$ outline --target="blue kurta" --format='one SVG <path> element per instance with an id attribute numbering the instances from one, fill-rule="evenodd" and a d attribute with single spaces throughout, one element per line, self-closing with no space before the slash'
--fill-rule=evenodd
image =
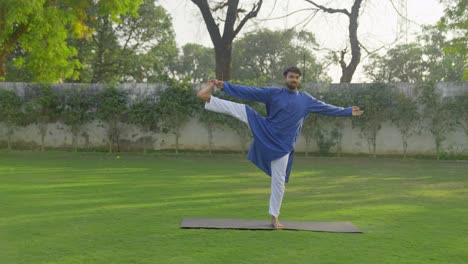
<path id="1" fill-rule="evenodd" d="M 294 148 L 305 118 L 310 113 L 318 113 L 333 116 L 352 116 L 352 107 L 344 108 L 323 103 L 307 93 L 298 91 L 293 93 L 286 88 L 257 88 L 246 86 L 232 84 L 224 82 L 223 91 L 228 94 L 241 99 L 260 102 L 265 104 L 267 112 L 266 118 L 260 115 L 247 105 L 246 109 L 249 125 L 252 131 L 254 138 L 248 153 L 248 159 L 267 174 L 271 176 L 271 162 L 290 153 L 286 174 L 286 182 L 288 182 L 294 156 Z"/>

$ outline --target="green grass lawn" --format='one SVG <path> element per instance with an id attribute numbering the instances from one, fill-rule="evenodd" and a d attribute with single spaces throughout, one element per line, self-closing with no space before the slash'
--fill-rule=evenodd
<path id="1" fill-rule="evenodd" d="M 242 156 L 222 155 L 215 157 L 183 155 L 179 157 L 131 154 L 110 155 L 101 153 L 29 152 L 4 153 L 0 154 L 0 263 L 273 263 L 468 263 L 468 162 L 449 161 L 348 158 L 297 158 L 287 187 L 280 219 L 292 221 L 352 221 L 364 234 L 345 234 L 299 231 L 253 231 L 180 229 L 179 224 L 184 217 L 233 218 L 268 220 L 269 179 Z"/>

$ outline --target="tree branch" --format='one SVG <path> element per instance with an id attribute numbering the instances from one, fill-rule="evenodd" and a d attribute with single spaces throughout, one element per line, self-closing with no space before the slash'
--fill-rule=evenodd
<path id="1" fill-rule="evenodd" d="M 299 12 L 306 11 L 314 11 L 319 9 L 311 8 L 306 8 L 304 9 L 300 9 L 292 12 L 283 16 L 271 18 L 259 19 L 257 20 L 262 21 L 267 21 L 272 20 L 283 19 L 288 17 Z"/>
<path id="2" fill-rule="evenodd" d="M 227 0 L 228 4 L 228 7 L 226 15 L 226 19 L 224 25 L 224 29 L 223 36 L 221 37 L 225 38 L 231 35 L 233 40 L 234 38 L 234 34 L 233 36 L 235 22 L 237 18 L 238 12 L 238 10 L 239 0 Z"/>
<path id="3" fill-rule="evenodd" d="M 262 5 L 263 1 L 264 0 L 259 0 L 259 2 L 253 5 L 252 10 L 244 17 L 235 30 L 233 36 L 234 37 L 237 35 L 248 20 L 254 17 L 256 17 Z"/>
<path id="4" fill-rule="evenodd" d="M 309 0 L 305 0 L 305 1 L 310 3 L 323 11 L 329 13 L 340 13 L 344 14 L 348 16 L 350 16 L 350 12 L 348 10 L 344 9 L 338 9 L 328 8 L 324 6 L 316 4 L 314 1 Z"/>
<path id="5" fill-rule="evenodd" d="M 408 19 L 408 17 L 403 16 L 400 12 L 395 5 L 396 4 L 392 1 L 394 0 L 390 0 L 390 2 L 393 8 L 396 12 L 398 15 L 399 16 L 405 20 L 414 24 L 420 27 L 422 27 L 422 25 L 412 20 Z"/>
<path id="6" fill-rule="evenodd" d="M 19 25 L 13 33 L 9 41 L 6 41 L 6 43 L 1 43 L 1 47 L 3 47 L 3 50 L 1 50 L 0 57 L 0 58 L 4 58 L 9 52 L 11 47 L 17 42 L 22 35 L 26 32 L 29 27 L 29 23 L 25 24 L 23 24 Z"/>
<path id="7" fill-rule="evenodd" d="M 207 29 L 213 42 L 218 42 L 221 38 L 220 32 L 218 26 L 215 21 L 210 10 L 209 4 L 208 4 L 207 0 L 191 0 L 194 4 L 198 6 L 201 12 L 205 22 L 207 26 Z"/>
<path id="8" fill-rule="evenodd" d="M 5 12 L 4 7 L 0 7 L 0 32 L 4 32 L 1 34 L 4 35 L 6 24 Z"/>

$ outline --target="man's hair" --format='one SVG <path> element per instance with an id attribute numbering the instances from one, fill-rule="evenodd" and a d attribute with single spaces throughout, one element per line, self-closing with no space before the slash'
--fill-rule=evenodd
<path id="1" fill-rule="evenodd" d="M 289 72 L 291 72 L 299 74 L 299 76 L 302 76 L 302 74 L 300 70 L 296 67 L 294 66 L 290 66 L 292 67 L 287 67 L 289 68 L 285 69 L 283 73 L 284 77 L 286 77 Z"/>

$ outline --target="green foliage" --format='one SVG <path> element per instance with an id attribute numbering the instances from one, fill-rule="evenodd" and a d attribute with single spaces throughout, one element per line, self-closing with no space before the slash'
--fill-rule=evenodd
<path id="1" fill-rule="evenodd" d="M 119 65 L 121 70 L 119 82 L 156 82 L 160 81 L 160 76 L 168 74 L 169 70 L 169 64 L 177 57 L 177 51 L 171 17 L 168 13 L 162 6 L 158 5 L 152 0 L 143 0 L 138 12 L 139 16 L 135 17 L 130 15 L 122 16 L 122 23 L 118 25 L 114 25 L 117 38 L 125 41 L 116 52 L 119 54 Z"/>
<path id="2" fill-rule="evenodd" d="M 168 88 L 161 93 L 160 100 L 158 105 L 160 114 L 161 125 L 164 131 L 173 133 L 175 137 L 176 154 L 178 154 L 179 146 L 179 141 L 182 131 L 182 127 L 196 111 L 200 106 L 199 102 L 196 97 L 194 92 L 192 91 L 188 80 L 181 81 L 173 80 L 168 80 Z"/>
<path id="3" fill-rule="evenodd" d="M 185 78 L 190 77 L 193 83 L 200 83 L 215 78 L 215 59 L 214 52 L 213 48 L 208 48 L 198 44 L 188 43 L 182 47 L 182 54 L 180 54 L 177 60 L 173 62 L 173 64 L 171 67 L 174 75 L 182 79 Z"/>
<path id="4" fill-rule="evenodd" d="M 406 155 L 408 146 L 408 138 L 415 134 L 419 133 L 421 124 L 421 115 L 418 109 L 418 105 L 415 99 L 406 95 L 400 91 L 394 96 L 395 102 L 394 106 L 391 110 L 391 122 L 397 127 L 401 134 L 403 150 L 403 155 L 406 159 Z"/>
<path id="5" fill-rule="evenodd" d="M 283 71 L 285 67 L 294 65 L 300 67 L 304 73 L 307 82 L 317 82 L 329 80 L 325 75 L 323 66 L 318 63 L 312 49 L 317 45 L 314 37 L 312 33 L 303 31 L 288 30 L 280 31 L 272 31 L 266 29 L 247 34 L 243 38 L 236 41 L 233 47 L 233 79 L 244 80 L 252 80 L 262 78 L 266 79 L 266 83 L 284 83 Z"/>
<path id="6" fill-rule="evenodd" d="M 54 123 L 58 121 L 62 110 L 61 107 L 58 95 L 49 85 L 37 85 L 39 86 L 34 86 L 29 95 L 26 95 L 27 101 L 26 110 L 28 119 L 30 123 L 34 123 L 38 125 L 41 138 L 41 151 L 44 151 L 44 139 L 47 132 L 49 123 Z"/>
<path id="7" fill-rule="evenodd" d="M 76 1 L 13 0 L 5 0 L 0 2 L 1 15 L 0 20 L 0 43 L 0 53 L 9 54 L 17 44 L 24 52 L 15 61 L 15 66 L 21 69 L 29 71 L 33 81 L 49 83 L 58 81 L 66 78 L 75 79 L 79 76 L 77 70 L 82 66 L 77 57 L 77 49 L 68 44 L 69 36 L 75 36 L 79 38 L 89 38 L 93 30 L 87 23 L 94 18 L 85 12 L 93 5 L 97 5 L 98 14 L 109 14 L 114 20 L 118 20 L 118 15 L 127 13 L 135 15 L 141 0 L 104 0 L 94 1 L 90 0 Z M 0 55 L 0 79 L 4 79 L 5 75 L 4 67 L 5 57 Z"/>
<path id="8" fill-rule="evenodd" d="M 155 132 L 159 131 L 158 123 L 160 118 L 160 115 L 158 106 L 159 100 L 159 96 L 156 92 L 152 92 L 152 93 L 140 95 L 134 100 L 131 103 L 128 116 L 128 120 L 130 124 L 133 124 L 140 128 L 144 133 Z M 147 137 L 143 137 L 143 150 L 146 154 Z"/>
<path id="9" fill-rule="evenodd" d="M 425 82 L 455 82 L 463 80 L 463 73 L 466 66 L 467 60 L 466 54 L 451 52 L 443 52 L 450 45 L 450 41 L 448 39 L 449 34 L 439 30 L 435 27 L 424 27 L 422 33 L 419 37 L 419 41 L 422 45 L 424 56 L 423 57 L 427 64 L 428 72 L 427 78 L 425 78 Z"/>
<path id="10" fill-rule="evenodd" d="M 154 1 L 144 0 L 138 11 L 138 17 L 131 15 L 122 15 L 117 23 L 109 14 L 99 14 L 97 4 L 92 5 L 87 11 L 88 16 L 97 17 L 91 22 L 96 31 L 91 41 L 83 41 L 78 38 L 72 39 L 72 44 L 78 47 L 80 60 L 88 66 L 80 71 L 80 82 L 89 83 L 149 82 L 147 81 L 157 82 L 159 77 L 168 72 L 168 64 L 175 57 L 177 52 L 170 17 L 162 7 L 156 5 Z"/>
<path id="11" fill-rule="evenodd" d="M 444 14 L 437 24 L 437 27 L 439 31 L 450 33 L 451 37 L 452 36 L 448 43 L 444 48 L 444 52 L 447 54 L 456 54 L 463 57 L 464 65 L 464 69 L 463 80 L 466 81 L 468 80 L 468 67 L 465 65 L 468 65 L 467 61 L 468 59 L 467 55 L 468 53 L 467 49 L 468 37 L 468 1 L 464 0 L 440 0 L 446 6 Z"/>
<path id="12" fill-rule="evenodd" d="M 455 100 L 455 110 L 454 114 L 456 117 L 459 125 L 464 129 L 465 133 L 465 134 L 468 138 L 468 91 L 466 91 L 461 95 L 457 96 Z"/>
<path id="13" fill-rule="evenodd" d="M 329 152 L 332 147 L 336 146 L 336 154 L 341 157 L 341 143 L 344 129 L 345 119 L 316 114 L 310 114 L 303 123 L 302 133 L 306 139 L 307 149 L 312 139 L 314 139 L 319 149 L 319 153 L 322 155 L 329 155 Z M 350 106 L 353 103 L 348 89 L 341 89 L 331 90 L 329 86 L 323 86 L 317 91 L 306 91 L 308 92 L 318 99 L 328 104 L 344 107 Z M 308 155 L 307 150 L 305 155 Z"/>
<path id="14" fill-rule="evenodd" d="M 399 45 L 387 51 L 386 55 L 381 55 L 375 54 L 370 57 L 370 63 L 364 66 L 364 70 L 373 82 L 402 82 L 417 83 L 425 81 L 428 82 L 453 82 L 463 80 L 463 76 L 466 62 L 466 55 L 459 53 L 448 53 L 444 51 L 450 44 L 445 33 L 434 27 L 424 27 L 422 31 L 418 36 L 418 42 Z"/>
<path id="15" fill-rule="evenodd" d="M 353 127 L 359 128 L 361 137 L 367 141 L 370 154 L 376 157 L 377 137 L 383 123 L 390 120 L 392 111 L 395 107 L 395 99 L 396 95 L 394 90 L 390 86 L 383 84 L 372 84 L 353 91 L 354 105 L 359 106 L 364 112 L 364 114 L 358 117 L 353 118 L 352 121 Z"/>
<path id="16" fill-rule="evenodd" d="M 425 69 L 428 67 L 422 59 L 423 51 L 419 44 L 415 43 L 411 43 L 407 44 L 403 44 L 391 49 L 383 56 L 375 54 L 371 56 L 371 63 L 365 66 L 364 69 L 373 82 L 404 82 L 413 83 L 422 81 L 425 76 Z"/>
<path id="17" fill-rule="evenodd" d="M 309 114 L 305 119 L 302 127 L 301 132 L 305 139 L 306 144 L 305 149 L 305 156 L 309 156 L 309 150 L 310 144 L 315 137 L 314 131 L 317 126 L 317 121 L 318 115 L 316 114 Z"/>
<path id="18" fill-rule="evenodd" d="M 72 144 L 76 153 L 78 146 L 78 136 L 84 125 L 89 122 L 93 120 L 95 115 L 96 107 L 97 102 L 95 96 L 89 89 L 83 88 L 77 88 L 75 89 L 70 89 L 65 91 L 63 95 L 64 99 L 62 101 L 63 106 L 61 107 L 63 110 L 61 117 L 62 122 L 66 125 L 70 126 L 71 131 L 73 136 L 73 140 Z"/>
<path id="19" fill-rule="evenodd" d="M 127 119 L 128 113 L 128 94 L 126 91 L 117 88 L 113 86 L 108 86 L 98 95 L 98 99 L 99 99 L 97 111 L 97 116 L 102 122 L 106 124 L 106 130 L 108 139 L 109 149 L 110 154 L 113 150 L 114 144 L 117 144 L 117 151 L 120 151 L 120 136 L 123 131 L 123 123 L 125 123 Z"/>
<path id="20" fill-rule="evenodd" d="M 17 95 L 14 90 L 6 90 L 0 89 L 0 123 L 2 123 L 6 126 L 8 149 L 11 150 L 11 136 L 13 135 L 15 127 L 19 126 L 23 122 L 24 114 L 22 110 L 22 104 L 23 106 L 22 98 Z"/>
<path id="21" fill-rule="evenodd" d="M 456 126 L 456 105 L 453 97 L 443 97 L 441 92 L 436 87 L 434 83 L 422 83 L 417 85 L 418 101 L 422 106 L 422 115 L 427 124 L 427 130 L 430 131 L 433 136 L 436 149 L 437 159 L 440 159 L 442 152 L 442 143 L 446 138 L 448 133 L 453 131 Z"/>

